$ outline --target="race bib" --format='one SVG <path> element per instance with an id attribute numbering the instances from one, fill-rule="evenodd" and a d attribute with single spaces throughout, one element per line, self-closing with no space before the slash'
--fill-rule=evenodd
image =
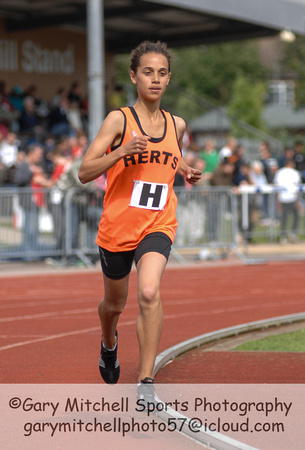
<path id="1" fill-rule="evenodd" d="M 132 194 L 130 202 L 130 206 L 134 207 L 147 209 L 152 210 L 163 210 L 166 203 L 168 192 L 168 185 L 166 184 L 153 183 L 136 180 L 134 180 L 134 185 Z"/>

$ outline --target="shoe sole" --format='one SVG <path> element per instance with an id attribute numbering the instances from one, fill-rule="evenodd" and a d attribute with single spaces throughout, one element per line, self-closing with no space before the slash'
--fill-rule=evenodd
<path id="1" fill-rule="evenodd" d="M 120 374 L 120 366 L 119 366 L 114 370 L 108 371 L 100 366 L 99 365 L 99 369 L 101 376 L 106 383 L 109 384 L 115 384 L 118 382 Z"/>

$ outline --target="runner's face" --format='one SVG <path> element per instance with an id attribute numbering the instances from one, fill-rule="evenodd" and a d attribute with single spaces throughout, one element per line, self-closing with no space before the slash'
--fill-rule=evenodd
<path id="1" fill-rule="evenodd" d="M 146 53 L 140 59 L 140 64 L 135 73 L 131 71 L 131 79 L 133 83 L 137 85 L 138 92 L 139 96 L 143 96 L 143 98 L 150 100 L 157 100 L 161 98 L 170 80 L 170 75 L 167 58 L 163 54 L 151 53 Z"/>

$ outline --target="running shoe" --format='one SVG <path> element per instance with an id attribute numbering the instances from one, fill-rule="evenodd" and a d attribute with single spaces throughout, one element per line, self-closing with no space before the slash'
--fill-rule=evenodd
<path id="1" fill-rule="evenodd" d="M 146 377 L 137 385 L 137 398 L 139 401 L 140 399 L 142 404 L 146 406 L 149 403 L 153 403 L 153 404 L 157 403 L 159 399 L 156 396 L 155 392 L 154 385 L 153 386 L 154 381 L 152 378 Z"/>
<path id="2" fill-rule="evenodd" d="M 113 350 L 108 350 L 104 345 L 102 340 L 101 345 L 101 353 L 99 361 L 99 367 L 100 373 L 104 381 L 108 384 L 116 384 L 118 381 L 120 373 L 120 367 L 119 362 L 117 357 L 118 339 L 118 335 L 117 330 L 115 334 L 117 340 L 116 344 Z"/>

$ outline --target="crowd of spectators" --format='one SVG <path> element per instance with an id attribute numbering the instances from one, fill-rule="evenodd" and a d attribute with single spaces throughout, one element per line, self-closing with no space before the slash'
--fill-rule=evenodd
<path id="1" fill-rule="evenodd" d="M 281 243 L 287 243 L 288 238 L 293 242 L 297 242 L 297 237 L 300 216 L 304 207 L 304 200 L 300 185 L 305 182 L 305 162 L 304 145 L 303 141 L 297 141 L 293 147 L 287 147 L 280 156 L 273 155 L 268 142 L 263 140 L 258 147 L 256 157 L 250 160 L 247 156 L 245 148 L 233 137 L 228 137 L 226 144 L 221 149 L 216 149 L 214 139 L 207 139 L 203 149 L 193 142 L 190 132 L 186 141 L 190 144 L 183 149 L 184 156 L 189 164 L 202 170 L 203 174 L 199 184 L 209 186 L 230 186 L 237 193 L 242 191 L 237 189 L 246 186 L 256 186 L 255 195 L 248 195 L 248 213 L 247 228 L 243 230 L 248 242 L 253 242 L 252 233 L 254 225 L 258 223 L 262 226 L 280 226 L 280 239 Z M 273 186 L 275 191 L 270 195 L 264 195 L 259 192 L 267 192 L 266 186 Z M 241 203 L 239 198 L 239 226 L 242 230 L 241 217 Z M 291 215 L 292 227 L 288 237 L 287 226 L 290 219 Z M 178 178 L 175 186 L 181 185 Z M 289 192 L 289 194 L 281 193 L 281 191 Z"/>
<path id="2" fill-rule="evenodd" d="M 66 232 L 64 194 L 70 188 L 74 188 L 71 200 L 71 245 L 73 249 L 79 249 L 79 224 L 83 221 L 87 221 L 87 246 L 92 248 L 99 219 L 101 215 L 102 199 L 106 181 L 103 177 L 95 182 L 82 185 L 78 179 L 78 170 L 84 153 L 88 147 L 87 126 L 87 101 L 81 94 L 80 84 L 74 81 L 68 89 L 59 88 L 49 103 L 39 97 L 37 87 L 33 85 L 24 90 L 19 86 L 14 86 L 9 93 L 6 89 L 6 84 L 3 80 L 0 84 L 0 189 L 25 188 L 18 191 L 18 203 L 13 212 L 19 214 L 20 208 L 23 212 L 22 228 L 23 232 L 21 245 L 13 250 L 24 252 L 46 250 L 41 241 L 38 227 L 45 210 L 51 214 L 53 234 L 56 242 L 52 247 L 52 251 L 62 252 L 65 244 Z M 43 188 L 49 189 L 44 193 Z"/>
<path id="3" fill-rule="evenodd" d="M 0 81 L 0 187 L 22 186 L 16 178 L 17 168 L 24 167 L 33 146 L 39 147 L 41 152 L 39 166 L 44 179 L 40 186 L 52 187 L 57 183 L 58 179 L 70 164 L 82 156 L 88 146 L 87 131 L 87 117 L 88 107 L 86 98 L 82 95 L 80 83 L 75 80 L 68 88 L 58 87 L 49 103 L 40 97 L 37 86 L 31 85 L 24 89 L 20 86 L 15 86 L 7 93 L 6 81 Z M 305 183 L 305 166 L 304 143 L 299 141 L 291 148 L 286 148 L 281 156 L 275 157 L 272 153 L 268 142 L 260 142 L 255 159 L 250 161 L 243 146 L 233 137 L 229 137 L 223 147 L 217 149 L 214 139 L 207 139 L 202 149 L 195 140 L 188 127 L 184 137 L 182 148 L 183 155 L 189 165 L 202 170 L 202 177 L 198 185 L 240 187 L 246 185 L 252 185 L 262 188 L 267 185 L 280 184 L 287 186 L 292 183 Z M 266 195 L 256 195 L 255 201 L 249 203 L 249 223 L 248 232 L 250 236 L 253 225 L 253 212 L 259 211 L 260 225 L 269 225 L 271 220 L 282 220 L 283 228 L 287 223 L 287 217 L 290 213 L 293 217 L 293 232 L 295 236 L 302 204 L 302 194 L 290 197 L 291 206 L 283 205 L 282 197 L 278 198 L 277 204 L 271 204 Z M 190 187 L 184 184 L 184 179 L 176 175 L 175 186 Z M 287 236 L 282 229 L 282 241 L 287 241 Z M 281 176 L 277 175 L 283 168 L 290 169 L 281 172 Z M 41 177 L 35 178 L 41 181 Z"/>
<path id="4" fill-rule="evenodd" d="M 243 184 L 248 184 L 261 186 L 265 184 L 274 184 L 275 175 L 279 169 L 285 167 L 287 161 L 292 161 L 293 166 L 300 174 L 301 182 L 305 184 L 305 144 L 301 141 L 297 141 L 293 147 L 287 147 L 281 155 L 277 156 L 273 155 L 268 142 L 264 141 L 260 142 L 257 152 L 256 157 L 251 159 L 247 157 L 245 148 L 233 137 L 228 137 L 226 144 L 218 150 L 213 139 L 207 139 L 202 150 L 196 143 L 195 144 L 190 134 L 186 140 L 190 146 L 182 148 L 184 157 L 190 165 L 202 167 L 203 175 L 199 183 L 203 185 L 224 185 L 239 186 Z M 224 172 L 231 172 L 230 176 L 219 179 L 219 175 L 227 164 L 230 168 L 226 168 Z M 175 183 L 178 187 L 179 182 Z"/>
<path id="5" fill-rule="evenodd" d="M 20 86 L 13 86 L 10 91 L 7 90 L 5 81 L 0 81 L 0 186 L 11 186 L 14 182 L 14 172 L 16 168 L 24 158 L 33 143 L 41 146 L 43 153 L 40 165 L 49 179 L 51 177 L 54 166 L 52 158 L 52 151 L 60 149 L 64 156 L 72 159 L 80 155 L 81 151 L 87 144 L 87 100 L 81 93 L 81 87 L 79 82 L 75 81 L 66 89 L 62 87 L 58 88 L 52 99 L 48 102 L 40 98 L 37 85 L 31 85 L 24 89 Z"/>

